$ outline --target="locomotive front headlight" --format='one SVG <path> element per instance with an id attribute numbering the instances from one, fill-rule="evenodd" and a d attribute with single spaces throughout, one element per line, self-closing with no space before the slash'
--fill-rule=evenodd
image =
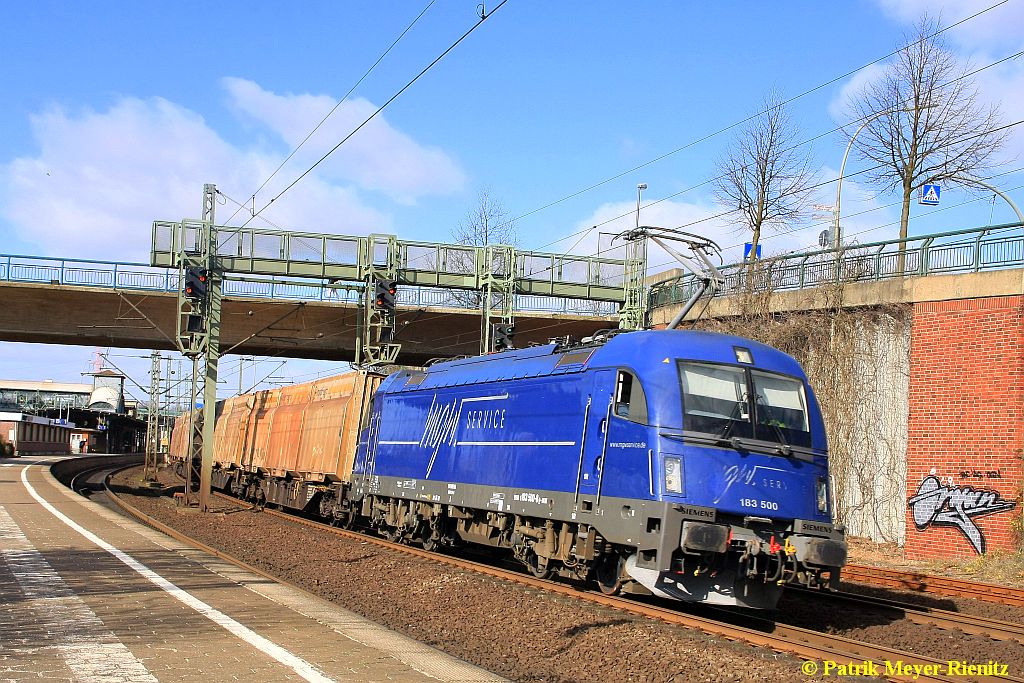
<path id="1" fill-rule="evenodd" d="M 826 513 L 828 509 L 828 482 L 826 478 L 818 476 L 816 482 L 816 488 L 817 508 L 819 512 Z"/>
<path id="2" fill-rule="evenodd" d="M 681 494 L 683 490 L 683 483 L 681 459 L 674 457 L 666 457 L 664 460 L 664 484 L 666 492 L 678 493 Z"/>

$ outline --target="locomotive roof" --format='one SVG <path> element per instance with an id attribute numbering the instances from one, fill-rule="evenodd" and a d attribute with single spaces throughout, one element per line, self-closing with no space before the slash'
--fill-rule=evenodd
<path id="1" fill-rule="evenodd" d="M 569 347 L 551 344 L 438 363 L 422 371 L 406 370 L 394 374 L 386 380 L 380 390 L 390 393 L 524 378 L 578 373 L 590 368 L 609 367 L 630 367 L 642 375 L 663 370 L 666 360 L 673 364 L 678 359 L 737 364 L 735 347 L 749 349 L 757 367 L 800 377 L 804 375 L 795 359 L 773 348 L 746 338 L 711 332 L 683 330 L 647 330 L 619 334 L 600 344 Z"/>

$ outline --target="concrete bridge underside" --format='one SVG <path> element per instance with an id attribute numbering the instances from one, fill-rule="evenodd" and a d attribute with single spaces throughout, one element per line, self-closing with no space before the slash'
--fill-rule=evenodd
<path id="1" fill-rule="evenodd" d="M 0 341 L 176 350 L 174 342 L 177 305 L 175 294 L 54 285 L 4 282 L 0 284 Z M 354 304 L 247 298 L 224 298 L 221 337 L 222 352 L 342 361 L 354 359 L 357 312 Z M 432 358 L 479 354 L 480 314 L 471 310 L 442 308 L 417 309 L 399 308 L 397 312 L 397 341 L 403 343 L 399 363 L 418 365 Z M 519 313 L 516 318 L 517 346 L 565 336 L 581 337 L 618 324 L 609 317 L 570 316 L 547 313 Z"/>

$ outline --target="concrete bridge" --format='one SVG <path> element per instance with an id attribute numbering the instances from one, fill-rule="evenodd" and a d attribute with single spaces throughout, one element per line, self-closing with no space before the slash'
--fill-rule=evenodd
<path id="1" fill-rule="evenodd" d="M 63 283 L 58 279 L 54 282 L 0 281 L 0 341 L 109 346 L 144 349 L 177 350 L 174 340 L 177 309 L 176 293 L 123 286 L 107 287 Z M 223 301 L 221 347 L 227 353 L 332 360 L 354 359 L 357 308 L 354 302 L 310 297 L 303 300 L 254 295 L 227 295 Z M 403 348 L 398 362 L 415 365 L 433 358 L 479 353 L 480 311 L 416 301 L 412 290 L 398 303 L 396 331 Z M 578 338 L 617 324 L 616 316 L 598 308 L 594 315 L 585 310 L 518 311 L 516 344 L 543 342 L 552 337 L 570 335 Z"/>

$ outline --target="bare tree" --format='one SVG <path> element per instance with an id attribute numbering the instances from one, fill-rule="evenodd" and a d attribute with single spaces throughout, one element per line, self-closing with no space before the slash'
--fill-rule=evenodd
<path id="1" fill-rule="evenodd" d="M 764 100 L 764 112 L 739 133 L 726 153 L 718 162 L 719 178 L 715 181 L 716 197 L 744 222 L 739 230 L 751 232 L 751 267 L 756 256 L 763 229 L 769 227 L 778 229 L 803 217 L 811 194 L 811 186 L 816 170 L 812 168 L 809 154 L 797 146 L 797 132 L 784 106 L 776 95 L 771 94 Z"/>
<path id="2" fill-rule="evenodd" d="M 1005 141 L 1007 132 L 1002 126 L 997 105 L 985 106 L 979 103 L 977 90 L 967 64 L 961 66 L 937 33 L 939 22 L 925 15 L 918 23 L 914 34 L 906 38 L 907 46 L 900 50 L 881 78 L 865 86 L 850 102 L 854 120 L 863 122 L 863 130 L 855 142 L 858 153 L 866 160 L 878 166 L 867 174 L 871 181 L 885 190 L 902 192 L 900 239 L 907 239 L 910 206 L 913 193 L 925 184 L 942 182 L 948 185 L 972 186 L 988 168 Z M 906 245 L 900 245 L 899 270 L 903 271 Z"/>
<path id="3" fill-rule="evenodd" d="M 477 202 L 466 216 L 452 232 L 452 236 L 456 244 L 474 247 L 493 245 L 507 245 L 516 246 L 518 241 L 514 223 L 501 202 L 493 197 L 489 189 L 485 188 L 479 192 Z M 476 266 L 472 252 L 468 250 L 464 252 L 450 252 L 448 260 L 448 269 L 457 272 L 471 273 L 475 271 Z M 476 291 L 464 291 L 452 290 L 449 297 L 453 303 L 467 307 L 479 307 L 482 302 L 481 293 Z"/>

